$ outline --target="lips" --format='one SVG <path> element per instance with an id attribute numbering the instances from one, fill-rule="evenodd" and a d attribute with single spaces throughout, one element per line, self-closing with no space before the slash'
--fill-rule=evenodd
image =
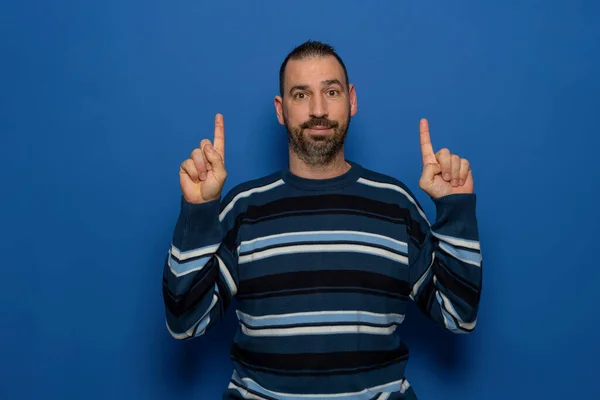
<path id="1" fill-rule="evenodd" d="M 306 130 L 307 132 L 312 135 L 320 135 L 327 134 L 333 131 L 333 128 L 331 128 L 320 126 L 318 126 L 316 127 L 307 128 Z"/>

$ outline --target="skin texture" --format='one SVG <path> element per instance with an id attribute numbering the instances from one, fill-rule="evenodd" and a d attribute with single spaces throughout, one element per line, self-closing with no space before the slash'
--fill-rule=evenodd
<path id="1" fill-rule="evenodd" d="M 279 123 L 285 126 L 288 133 L 289 149 L 289 160 L 291 172 L 302 177 L 320 179 L 336 176 L 347 171 L 349 167 L 344 158 L 344 144 L 351 117 L 357 113 L 357 100 L 354 84 L 346 85 L 344 72 L 341 66 L 333 56 L 313 57 L 289 61 L 285 73 L 283 97 L 275 96 L 274 105 Z"/>
<path id="2" fill-rule="evenodd" d="M 343 68 L 333 56 L 291 59 L 286 68 L 283 96 L 275 96 L 274 103 L 277 119 L 287 130 L 289 146 L 289 164 L 291 172 L 298 176 L 313 179 L 325 179 L 335 177 L 347 172 L 350 166 L 345 160 L 344 144 L 348 127 L 358 108 L 354 84 L 346 84 Z M 180 186 L 184 197 L 189 203 L 198 204 L 215 200 L 220 197 L 227 175 L 225 167 L 225 142 L 224 119 L 221 114 L 216 114 L 213 141 L 204 138 L 180 166 Z M 429 122 L 423 118 L 420 122 L 419 130 L 422 159 L 422 172 L 418 186 L 431 197 L 438 198 L 454 194 L 468 194 L 474 192 L 474 183 L 469 161 L 452 153 L 446 147 L 434 153 L 429 130 Z"/>

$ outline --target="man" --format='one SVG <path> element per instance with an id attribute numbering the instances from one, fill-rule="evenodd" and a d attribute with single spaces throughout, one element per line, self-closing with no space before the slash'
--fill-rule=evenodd
<path id="1" fill-rule="evenodd" d="M 472 174 L 468 161 L 443 149 L 434 154 L 426 119 L 420 121 L 420 139 L 423 167 L 419 185 L 436 204 L 437 218 L 431 225 L 410 190 L 399 180 L 367 169 L 344 157 L 344 142 L 351 117 L 357 113 L 356 89 L 349 82 L 345 65 L 330 45 L 309 41 L 296 48 L 281 64 L 280 93 L 274 101 L 278 121 L 287 128 L 289 143 L 289 168 L 236 186 L 222 198 L 222 189 L 226 178 L 223 116 L 216 114 L 213 143 L 205 139 L 180 166 L 181 208 L 164 270 L 163 289 L 168 330 L 175 339 L 189 339 L 203 334 L 219 320 L 235 297 L 239 324 L 230 353 L 234 371 L 223 399 L 407 399 L 416 397 L 404 374 L 409 352 L 395 330 L 403 321 L 408 301 L 412 301 L 435 322 L 455 333 L 469 333 L 475 328 L 481 288 L 481 262 Z"/>

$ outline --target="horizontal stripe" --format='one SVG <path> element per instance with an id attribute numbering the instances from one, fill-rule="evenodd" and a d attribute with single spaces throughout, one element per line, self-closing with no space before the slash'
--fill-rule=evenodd
<path id="1" fill-rule="evenodd" d="M 378 325 L 388 325 L 392 323 L 401 324 L 405 315 L 397 314 L 380 314 L 356 310 L 304 312 L 302 313 L 293 313 L 274 315 L 252 316 L 238 310 L 236 312 L 239 319 L 247 326 L 253 328 L 309 324 L 325 324 L 346 323 Z"/>
<path id="2" fill-rule="evenodd" d="M 421 217 L 429 224 L 429 222 L 426 215 L 417 202 L 409 193 L 409 192 L 402 187 L 398 185 L 384 182 L 380 182 L 362 177 L 356 181 L 361 184 L 377 188 L 392 190 L 402 194 L 417 210 Z"/>
<path id="3" fill-rule="evenodd" d="M 285 197 L 260 205 L 249 205 L 245 210 L 241 224 L 256 224 L 275 219 L 299 216 L 321 215 L 328 216 L 336 214 L 345 216 L 358 215 L 373 219 L 377 219 L 394 223 L 401 225 L 411 220 L 410 211 L 406 208 L 394 203 L 383 202 L 356 195 L 334 194 L 322 194 L 320 195 L 307 195 L 299 197 Z M 425 236 L 417 224 L 413 229 L 413 233 L 420 242 Z"/>
<path id="4" fill-rule="evenodd" d="M 367 334 L 352 335 L 344 334 L 337 334 L 321 335 L 317 337 L 313 335 L 287 336 L 258 336 L 250 337 L 238 331 L 234 337 L 234 342 L 240 346 L 246 348 L 259 352 L 274 353 L 281 352 L 283 348 L 287 352 L 309 353 L 340 352 L 351 350 L 360 351 L 390 351 L 400 346 L 401 339 L 399 335 L 390 335 L 386 336 Z"/>
<path id="5" fill-rule="evenodd" d="M 260 224 L 247 224 L 242 218 L 239 222 L 240 226 L 240 239 L 244 242 L 249 242 L 258 239 L 297 231 L 301 234 L 303 230 L 310 232 L 356 232 L 367 235 L 376 235 L 403 243 L 407 242 L 408 238 L 406 226 L 403 221 L 392 221 L 372 218 L 368 215 L 344 214 L 328 213 L 325 217 L 321 215 L 309 215 L 303 214 L 299 216 L 287 215 L 283 218 L 262 221 Z"/>
<path id="6" fill-rule="evenodd" d="M 241 378 L 235 369 L 231 380 L 238 386 L 247 388 L 268 398 L 292 400 L 321 399 L 352 400 L 370 400 L 374 397 L 382 392 L 392 392 L 402 390 L 402 384 L 405 379 L 403 378 L 373 387 L 354 392 L 332 393 L 323 393 L 299 394 L 282 392 L 266 389 L 250 378 Z M 305 388 L 309 390 L 310 388 Z"/>
<path id="7" fill-rule="evenodd" d="M 334 252 L 312 253 L 306 253 L 294 253 L 263 259 L 259 262 L 243 264 L 239 271 L 239 280 L 246 280 L 269 275 L 307 271 L 315 271 L 326 270 L 335 271 L 358 270 L 389 276 L 399 280 L 410 281 L 410 266 L 387 258 L 377 257 L 363 253 L 344 253 Z"/>
<path id="8" fill-rule="evenodd" d="M 389 335 L 393 333 L 397 326 L 396 324 L 385 327 L 379 327 L 363 325 L 330 325 L 320 326 L 298 327 L 263 329 L 252 329 L 245 326 L 241 326 L 241 331 L 248 336 L 260 336 L 264 337 L 271 336 L 283 336 L 306 335 L 318 335 L 341 334 L 362 334 L 385 335 Z"/>
<path id="9" fill-rule="evenodd" d="M 265 258 L 295 253 L 312 252 L 316 253 L 325 252 L 348 252 L 363 253 L 386 258 L 404 264 L 408 264 L 408 259 L 405 255 L 400 255 L 390 251 L 365 245 L 353 244 L 319 244 L 309 245 L 297 244 L 299 245 L 288 246 L 270 249 L 253 253 L 239 257 L 239 264 L 243 264 L 257 261 Z"/>
<path id="10" fill-rule="evenodd" d="M 362 289 L 367 292 L 377 292 L 395 297 L 408 296 L 410 289 L 408 282 L 392 278 L 387 276 L 366 271 L 352 270 L 323 270 L 321 271 L 309 271 L 293 272 L 282 274 L 276 274 L 259 278 L 244 280 L 239 289 L 238 296 L 243 297 L 254 297 L 262 295 L 282 295 L 300 292 L 303 290 L 320 291 L 345 289 L 350 291 Z"/>
<path id="11" fill-rule="evenodd" d="M 249 253 L 261 248 L 279 246 L 286 244 L 315 243 L 338 242 L 360 243 L 367 245 L 375 245 L 405 254 L 407 253 L 407 244 L 402 242 L 382 235 L 364 232 L 354 231 L 319 231 L 291 232 L 272 235 L 241 242 L 238 251 L 241 254 Z"/>
<path id="12" fill-rule="evenodd" d="M 274 182 L 264 185 L 246 190 L 243 191 L 235 195 L 228 204 L 224 207 L 219 216 L 220 221 L 222 222 L 230 211 L 231 211 L 238 201 L 243 198 L 246 198 L 254 194 L 259 193 L 265 192 L 273 189 L 279 186 L 284 184 L 283 180 L 279 179 Z"/>
<path id="13" fill-rule="evenodd" d="M 236 304 L 238 310 L 250 315 L 264 315 L 290 313 L 310 312 L 322 310 L 361 310 L 381 314 L 395 313 L 402 314 L 406 312 L 408 296 L 389 295 L 378 291 L 367 291 L 359 289 L 335 288 L 307 289 L 291 292 L 287 291 L 274 294 L 262 294 L 250 296 L 242 296 L 238 295 Z M 244 287 L 242 282 L 240 288 Z"/>
<path id="14" fill-rule="evenodd" d="M 231 355 L 237 361 L 255 370 L 264 370 L 278 374 L 289 374 L 304 375 L 357 373 L 363 371 L 380 368 L 388 364 L 408 360 L 408 350 L 402 342 L 398 348 L 386 351 L 357 351 L 314 353 L 271 353 L 257 352 L 243 348 L 235 344 L 232 346 Z"/>

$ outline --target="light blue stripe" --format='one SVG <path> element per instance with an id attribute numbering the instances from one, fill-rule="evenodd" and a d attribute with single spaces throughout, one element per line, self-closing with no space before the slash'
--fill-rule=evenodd
<path id="1" fill-rule="evenodd" d="M 181 263 L 177 262 L 175 258 L 171 256 L 170 264 L 170 268 L 178 274 L 184 274 L 196 269 L 200 270 L 210 259 L 213 255 L 209 255 L 190 261 Z"/>
<path id="2" fill-rule="evenodd" d="M 440 295 L 439 292 L 436 292 L 436 297 L 440 307 L 441 312 L 444 316 L 445 318 L 444 322 L 446 323 L 449 330 L 454 331 L 459 331 L 459 329 L 455 322 L 454 317 L 447 311 L 446 310 L 443 305 L 443 300 Z"/>
<path id="3" fill-rule="evenodd" d="M 355 324 L 368 323 L 383 325 L 388 325 L 394 323 L 402 323 L 404 317 L 401 315 L 385 316 L 387 315 L 374 315 L 351 313 L 336 314 L 330 313 L 311 315 L 305 315 L 275 316 L 267 318 L 262 318 L 258 319 L 247 316 L 238 312 L 238 316 L 243 322 L 252 327 L 261 327 L 287 325 L 301 324 L 322 323 L 327 324 L 341 322 L 346 322 Z"/>
<path id="4" fill-rule="evenodd" d="M 441 248 L 448 253 L 456 258 L 460 260 L 467 260 L 480 265 L 481 261 L 481 254 L 476 252 L 469 251 L 455 248 L 455 247 L 444 242 L 439 244 L 440 248 Z"/>
<path id="5" fill-rule="evenodd" d="M 407 253 L 407 245 L 403 243 L 398 243 L 386 238 L 377 237 L 356 233 L 319 233 L 311 234 L 300 233 L 279 237 L 275 237 L 263 239 L 259 239 L 251 243 L 246 243 L 240 246 L 240 252 L 243 253 L 274 245 L 282 245 L 292 243 L 300 243 L 316 241 L 320 242 L 335 241 L 353 241 L 362 242 L 366 244 L 379 245 L 392 249 L 405 254 Z"/>

